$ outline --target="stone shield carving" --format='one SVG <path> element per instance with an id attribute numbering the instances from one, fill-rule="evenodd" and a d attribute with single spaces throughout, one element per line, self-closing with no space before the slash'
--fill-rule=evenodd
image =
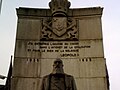
<path id="1" fill-rule="evenodd" d="M 60 37 L 61 36 L 66 33 L 67 29 L 67 18 L 57 17 L 53 17 L 52 22 L 52 30 L 54 33 L 55 34 Z"/>

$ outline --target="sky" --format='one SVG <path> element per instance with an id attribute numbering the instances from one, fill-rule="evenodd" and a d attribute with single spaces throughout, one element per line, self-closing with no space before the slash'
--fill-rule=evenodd
<path id="1" fill-rule="evenodd" d="M 120 5 L 120 1 L 118 0 L 69 0 L 71 3 L 71 8 L 76 8 L 93 7 L 97 7 L 99 6 L 104 8 L 102 18 L 102 24 L 103 36 L 104 52 L 109 75 L 110 86 L 110 90 L 120 90 L 120 82 L 119 84 L 120 76 L 120 62 L 119 58 L 120 54 L 120 32 L 119 28 L 120 20 L 120 9 L 119 11 Z M 11 55 L 14 55 L 15 40 L 16 34 L 17 21 L 16 8 L 21 7 L 40 8 L 48 8 L 48 3 L 50 0 L 12 0 L 3 0 L 2 6 L 2 10 L 0 16 L 0 75 L 8 76 L 7 75 L 10 62 Z M 5 80 L 0 80 L 0 84 L 4 84 L 5 82 Z"/>

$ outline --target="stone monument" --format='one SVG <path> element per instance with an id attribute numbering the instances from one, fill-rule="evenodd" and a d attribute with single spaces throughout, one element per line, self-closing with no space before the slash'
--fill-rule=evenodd
<path id="1" fill-rule="evenodd" d="M 53 61 L 59 58 L 63 61 L 64 65 L 64 71 L 68 74 L 72 75 L 74 77 L 77 89 L 78 90 L 109 90 L 108 76 L 106 64 L 106 60 L 104 56 L 103 42 L 102 31 L 102 24 L 101 19 L 103 8 L 99 7 L 83 8 L 70 8 L 71 3 L 67 0 L 51 0 L 49 4 L 50 9 L 34 8 L 18 8 L 17 11 L 18 21 L 16 39 L 14 59 L 12 78 L 11 86 L 11 90 L 39 90 L 43 87 L 41 85 L 43 80 L 42 79 L 44 76 L 49 74 L 52 70 Z"/>

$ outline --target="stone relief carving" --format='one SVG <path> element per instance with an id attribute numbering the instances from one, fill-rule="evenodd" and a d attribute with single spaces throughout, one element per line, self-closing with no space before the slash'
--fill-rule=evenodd
<path id="1" fill-rule="evenodd" d="M 73 19 L 74 18 L 60 17 L 53 17 L 51 18 L 43 19 L 42 31 L 41 31 L 42 33 L 41 40 L 78 40 L 78 29 L 77 20 Z"/>
<path id="2" fill-rule="evenodd" d="M 42 24 L 43 22 L 41 33 L 42 33 L 41 38 L 41 40 L 78 40 L 78 25 L 77 25 L 78 23 L 76 19 L 68 17 L 68 14 L 67 16 L 69 9 L 69 8 L 71 4 L 68 0 L 51 0 L 51 2 L 49 2 L 49 4 L 51 12 L 51 17 L 44 18 Z"/>

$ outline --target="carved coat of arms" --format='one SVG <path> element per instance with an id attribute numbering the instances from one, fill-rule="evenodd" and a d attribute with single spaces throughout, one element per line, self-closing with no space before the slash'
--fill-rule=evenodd
<path id="1" fill-rule="evenodd" d="M 42 33 L 41 40 L 78 40 L 78 29 L 77 20 L 65 17 L 51 17 L 53 18 L 44 19 L 43 22 L 42 29 Z"/>

